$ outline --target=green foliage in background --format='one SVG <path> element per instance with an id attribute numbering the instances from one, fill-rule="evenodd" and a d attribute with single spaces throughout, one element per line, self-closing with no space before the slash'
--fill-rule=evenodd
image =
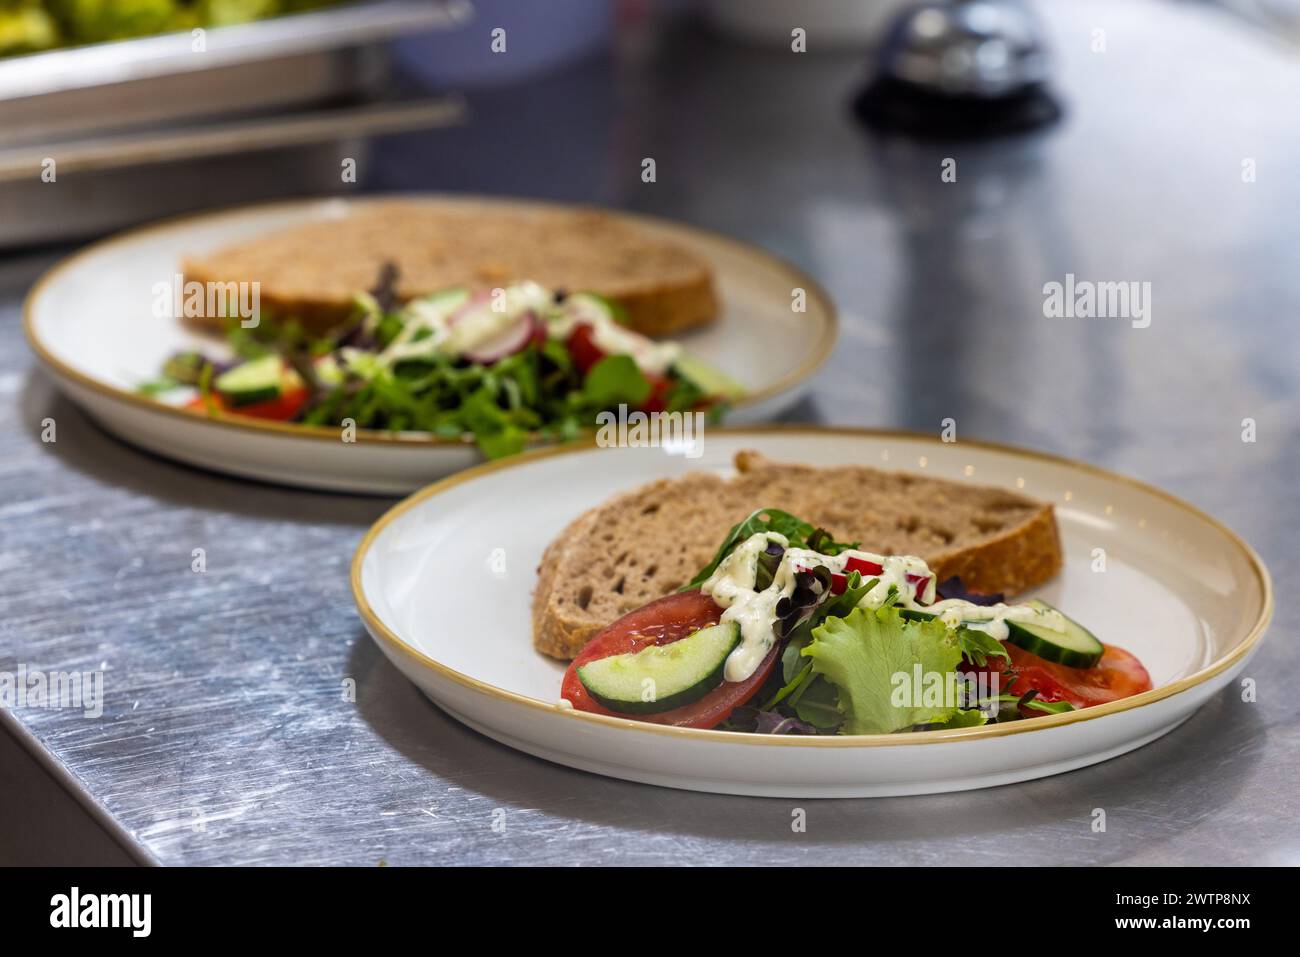
<path id="1" fill-rule="evenodd" d="M 0 0 L 0 56 L 33 52 L 61 46 L 100 42 L 203 27 L 230 25 L 335 4 L 341 0 Z"/>

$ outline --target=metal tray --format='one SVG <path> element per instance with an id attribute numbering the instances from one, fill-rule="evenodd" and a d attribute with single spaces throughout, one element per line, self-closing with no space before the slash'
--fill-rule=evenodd
<path id="1" fill-rule="evenodd" d="M 353 4 L 246 24 L 205 30 L 201 52 L 190 33 L 174 33 L 0 59 L 0 147 L 44 143 L 54 139 L 169 122 L 276 109 L 374 92 L 387 76 L 387 56 L 381 42 L 401 34 L 462 26 L 473 16 L 469 0 L 384 0 Z"/>
<path id="2" fill-rule="evenodd" d="M 172 214 L 205 207 L 297 195 L 317 195 L 355 189 L 341 179 L 341 160 L 350 156 L 364 170 L 369 136 L 447 126 L 463 121 L 466 109 L 458 96 L 403 103 L 375 104 L 116 136 L 59 144 L 55 150 L 34 147 L 0 150 L 0 249 L 86 236 Z M 56 156 L 54 182 L 45 182 L 40 174 L 48 151 Z"/>

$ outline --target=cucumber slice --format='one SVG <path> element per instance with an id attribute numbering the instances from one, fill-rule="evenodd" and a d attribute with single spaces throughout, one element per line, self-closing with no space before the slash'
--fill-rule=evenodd
<path id="1" fill-rule="evenodd" d="M 414 300 L 407 304 L 407 309 L 412 312 L 423 317 L 430 317 L 436 314 L 444 318 L 469 299 L 470 293 L 467 287 L 451 287 Z"/>
<path id="2" fill-rule="evenodd" d="M 676 642 L 644 648 L 639 651 L 591 661 L 577 669 L 579 679 L 594 699 L 609 710 L 625 714 L 647 714 L 667 711 L 696 701 L 722 683 L 725 661 L 740 641 L 739 626 L 729 622 L 702 629 Z"/>
<path id="3" fill-rule="evenodd" d="M 1007 620 L 1010 642 L 1049 661 L 1076 668 L 1085 669 L 1095 666 L 1103 654 L 1104 646 L 1093 634 L 1071 619 L 1062 614 L 1067 628 L 1063 631 L 1057 631 L 1034 622 Z M 1044 610 L 1057 611 L 1046 603 L 1036 599 L 1026 604 Z"/>
<path id="4" fill-rule="evenodd" d="M 240 406 L 277 398 L 281 393 L 285 365 L 278 355 L 267 355 L 241 364 L 217 377 L 214 384 L 216 390 L 231 406 Z"/>
<path id="5" fill-rule="evenodd" d="M 342 384 L 345 378 L 343 371 L 334 354 L 330 353 L 317 357 L 314 361 L 314 371 L 317 381 L 326 386 L 332 387 Z"/>
<path id="6" fill-rule="evenodd" d="M 728 376 L 708 363 L 689 353 L 683 353 L 673 363 L 674 371 L 710 397 L 725 399 L 735 399 L 745 395 L 745 388 Z"/>

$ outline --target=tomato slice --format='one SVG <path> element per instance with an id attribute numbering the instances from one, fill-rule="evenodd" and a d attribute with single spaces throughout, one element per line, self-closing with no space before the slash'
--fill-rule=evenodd
<path id="1" fill-rule="evenodd" d="M 214 392 L 210 394 L 211 400 L 219 410 L 226 414 L 246 416 L 267 420 L 286 421 L 294 418 L 307 402 L 309 393 L 307 387 L 299 387 L 284 391 L 279 397 L 260 402 L 237 406 L 232 406 L 224 402 L 219 394 Z M 201 395 L 187 402 L 185 408 L 206 412 L 208 407 Z"/>
<path id="2" fill-rule="evenodd" d="M 581 323 L 574 326 L 566 341 L 566 345 L 575 364 L 584 375 L 607 354 L 595 343 L 593 327 L 588 323 Z"/>
<path id="3" fill-rule="evenodd" d="M 564 676 L 560 695 L 579 710 L 680 727 L 711 728 L 725 720 L 735 709 L 753 697 L 771 672 L 779 655 L 775 647 L 752 675 L 742 682 L 724 682 L 699 700 L 679 708 L 651 715 L 620 715 L 605 708 L 592 699 L 578 677 L 577 668 L 587 662 L 677 641 L 701 629 L 718 623 L 723 609 L 697 590 L 666 596 L 630 613 L 607 627 L 589 641 L 570 665 Z"/>
<path id="4" fill-rule="evenodd" d="M 587 323 L 581 323 L 574 326 L 566 341 L 566 345 L 575 364 L 585 376 L 593 366 L 608 354 L 595 343 L 593 327 Z M 641 410 L 649 413 L 665 411 L 673 384 L 671 379 L 663 375 L 645 374 L 651 388 L 645 401 L 640 406 Z"/>
<path id="5" fill-rule="evenodd" d="M 647 413 L 662 412 L 666 410 L 668 398 L 672 390 L 672 381 L 665 376 L 655 375 L 646 375 L 651 388 L 647 398 L 641 405 L 641 409 Z"/>
<path id="6" fill-rule="evenodd" d="M 1086 708 L 1135 695 L 1153 688 L 1149 674 L 1137 658 L 1123 649 L 1112 645 L 1104 645 L 1104 653 L 1096 666 L 1086 669 L 1077 669 L 1048 661 L 1007 642 L 1005 647 L 1011 658 L 1010 665 L 1000 659 L 992 660 L 987 670 L 1001 672 L 1009 667 L 1018 674 L 1010 685 L 1003 684 L 1002 692 L 1021 696 L 1031 690 L 1038 690 L 1038 698 L 1046 702 L 1066 701 L 1078 708 Z"/>

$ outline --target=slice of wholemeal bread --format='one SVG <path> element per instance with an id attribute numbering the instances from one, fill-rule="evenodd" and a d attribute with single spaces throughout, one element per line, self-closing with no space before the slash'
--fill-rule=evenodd
<path id="1" fill-rule="evenodd" d="M 373 287 L 385 261 L 398 266 L 397 295 L 404 300 L 462 284 L 482 290 L 528 279 L 558 290 L 599 292 L 625 307 L 631 327 L 650 335 L 668 334 L 712 322 L 719 309 L 708 264 L 688 249 L 661 238 L 632 220 L 594 210 L 571 210 L 470 201 L 394 200 L 364 204 L 340 218 L 311 221 L 188 259 L 183 264 L 185 279 L 203 282 L 257 281 L 262 305 L 281 315 L 298 317 L 309 329 L 324 330 L 349 316 L 352 294 Z"/>
<path id="2" fill-rule="evenodd" d="M 534 644 L 541 653 L 570 659 L 601 629 L 624 614 L 680 587 L 710 560 L 731 526 L 762 506 L 785 510 L 831 532 L 838 541 L 859 541 L 863 549 L 884 554 L 914 554 L 926 559 L 941 581 L 957 574 L 971 592 L 1016 594 L 1049 579 L 1062 565 L 1061 549 L 1052 506 L 1000 489 L 859 466 L 819 468 L 770 462 L 755 452 L 740 452 L 735 459 L 739 474 L 730 480 L 701 472 L 656 482 L 619 495 L 576 518 L 543 554 L 533 605 Z"/>

